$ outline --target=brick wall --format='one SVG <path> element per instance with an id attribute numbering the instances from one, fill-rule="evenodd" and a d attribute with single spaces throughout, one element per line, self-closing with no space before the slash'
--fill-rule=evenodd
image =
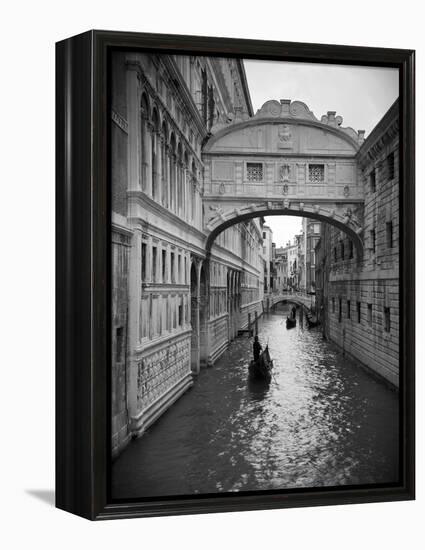
<path id="1" fill-rule="evenodd" d="M 399 173 L 398 104 L 396 103 L 385 116 L 362 146 L 358 154 L 358 161 L 366 192 L 364 211 L 354 213 L 363 218 L 363 237 L 365 248 L 362 258 L 352 245 L 347 235 L 335 227 L 323 223 L 318 251 L 316 277 L 318 281 L 317 295 L 324 333 L 331 340 L 339 345 L 342 350 L 398 388 L 399 360 Z"/>

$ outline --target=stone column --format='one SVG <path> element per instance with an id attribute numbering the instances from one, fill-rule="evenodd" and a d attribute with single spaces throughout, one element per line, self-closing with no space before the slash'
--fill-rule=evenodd
<path id="1" fill-rule="evenodd" d="M 162 199 L 163 190 L 162 177 L 162 138 L 161 134 L 158 130 L 155 134 L 156 148 L 156 164 L 154 168 L 155 175 L 156 179 L 156 197 L 155 197 L 158 202 L 162 204 L 163 200 Z"/>
<path id="2" fill-rule="evenodd" d="M 183 169 L 183 178 L 182 193 L 183 191 L 182 213 L 183 219 L 186 220 L 188 219 L 187 214 L 187 169 L 185 166 Z"/>
<path id="3" fill-rule="evenodd" d="M 171 158 L 170 176 L 170 180 L 171 202 L 171 209 L 174 213 L 177 211 L 176 202 L 177 170 L 177 161 L 176 157 L 173 152 Z"/>
<path id="4" fill-rule="evenodd" d="M 191 323 L 192 327 L 191 350 L 191 369 L 193 374 L 199 374 L 200 370 L 200 333 L 199 329 L 200 321 L 200 265 L 197 261 L 195 265 L 196 271 L 196 287 L 195 292 L 191 288 Z"/>
<path id="5" fill-rule="evenodd" d="M 146 276 L 146 281 L 147 283 L 151 283 L 153 281 L 152 276 L 152 239 L 153 238 L 149 237 L 146 244 L 146 268 L 145 272 Z"/>
<path id="6" fill-rule="evenodd" d="M 178 213 L 179 217 L 183 218 L 183 164 L 179 159 L 177 169 L 177 182 L 178 180 L 177 189 L 177 197 Z"/>
<path id="7" fill-rule="evenodd" d="M 149 121 L 145 119 L 143 126 L 143 154 L 144 178 L 145 182 L 144 188 L 147 195 L 152 196 L 152 168 L 151 164 L 152 160 L 152 138 L 153 126 Z"/>
<path id="8" fill-rule="evenodd" d="M 129 257 L 129 300 L 128 304 L 129 312 L 129 331 L 128 336 L 129 356 L 130 364 L 128 386 L 128 402 L 130 421 L 130 427 L 137 414 L 137 396 L 138 364 L 137 356 L 135 351 L 139 343 L 140 325 L 141 291 L 141 247 L 142 241 L 140 228 L 136 228 L 132 240 Z"/>

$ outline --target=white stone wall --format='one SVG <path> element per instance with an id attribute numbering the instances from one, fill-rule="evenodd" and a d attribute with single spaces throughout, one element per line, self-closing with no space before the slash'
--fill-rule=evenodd
<path id="1" fill-rule="evenodd" d="M 126 327 L 124 339 L 125 352 L 113 369 L 113 450 L 116 455 L 131 436 L 139 435 L 193 384 L 193 376 L 201 365 L 212 363 L 219 357 L 238 328 L 241 303 L 241 275 L 257 276 L 255 287 L 258 304 L 260 263 L 258 246 L 259 230 L 255 223 L 232 228 L 221 235 L 222 243 L 213 248 L 214 261 L 208 262 L 206 256 L 202 198 L 204 187 L 204 165 L 201 155 L 201 145 L 212 125 L 237 108 L 248 116 L 253 114 L 248 95 L 244 91 L 243 66 L 236 60 L 218 60 L 180 56 L 163 56 L 122 52 L 115 55 L 113 62 L 114 73 L 111 116 L 113 124 L 112 156 L 113 160 L 113 217 L 118 215 L 126 231 L 125 268 L 120 270 L 122 253 L 113 247 L 113 288 L 117 298 L 114 303 L 114 328 L 112 334 L 112 350 L 116 357 L 117 339 L 124 336 L 116 328 Z M 232 288 L 226 283 L 229 271 L 232 275 Z M 232 303 L 232 314 L 227 310 Z"/>

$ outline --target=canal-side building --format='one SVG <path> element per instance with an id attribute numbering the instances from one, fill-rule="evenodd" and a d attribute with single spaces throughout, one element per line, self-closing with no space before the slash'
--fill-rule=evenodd
<path id="1" fill-rule="evenodd" d="M 275 267 L 277 276 L 276 289 L 279 293 L 287 290 L 288 271 L 287 252 L 286 247 L 277 247 L 275 253 Z"/>
<path id="2" fill-rule="evenodd" d="M 264 283 L 264 290 L 265 294 L 271 293 L 273 290 L 273 233 L 270 227 L 264 224 L 263 229 L 263 254 L 265 262 Z"/>
<path id="3" fill-rule="evenodd" d="M 365 192 L 363 219 L 364 250 L 362 258 L 345 233 L 326 223 L 321 225 L 320 240 L 316 247 L 316 281 L 318 304 L 325 336 L 340 346 L 342 350 L 398 388 L 399 380 L 399 163 L 399 108 L 397 100 L 361 146 L 356 156 Z"/>
<path id="4" fill-rule="evenodd" d="M 307 293 L 315 293 L 316 262 L 316 254 L 315 249 L 320 237 L 320 231 L 321 223 L 316 220 L 305 218 L 303 218 L 303 229 L 305 248 L 305 288 Z"/>
<path id="5" fill-rule="evenodd" d="M 193 377 L 203 365 L 213 364 L 240 328 L 248 323 L 248 316 L 261 315 L 264 278 L 264 262 L 262 256 L 262 229 L 260 221 L 254 220 L 228 228 L 220 234 L 206 258 L 203 203 L 204 169 L 202 146 L 214 124 L 223 123 L 236 114 L 246 119 L 253 115 L 243 64 L 241 60 L 115 52 L 112 61 L 111 146 L 112 206 L 112 449 L 115 456 L 132 437 L 139 435 L 193 384 Z"/>
<path id="6" fill-rule="evenodd" d="M 286 254 L 287 264 L 287 284 L 288 288 L 294 290 L 297 288 L 298 280 L 297 270 L 298 254 L 298 247 L 296 239 L 294 238 L 292 243 L 289 241 L 284 249 L 284 253 Z"/>

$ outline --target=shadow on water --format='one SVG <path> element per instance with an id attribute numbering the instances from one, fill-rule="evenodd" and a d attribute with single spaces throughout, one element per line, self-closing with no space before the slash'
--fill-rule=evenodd
<path id="1" fill-rule="evenodd" d="M 250 399 L 256 401 L 260 401 L 265 399 L 270 389 L 270 382 L 266 380 L 256 379 L 249 376 L 248 375 L 247 386 L 250 398 Z"/>

